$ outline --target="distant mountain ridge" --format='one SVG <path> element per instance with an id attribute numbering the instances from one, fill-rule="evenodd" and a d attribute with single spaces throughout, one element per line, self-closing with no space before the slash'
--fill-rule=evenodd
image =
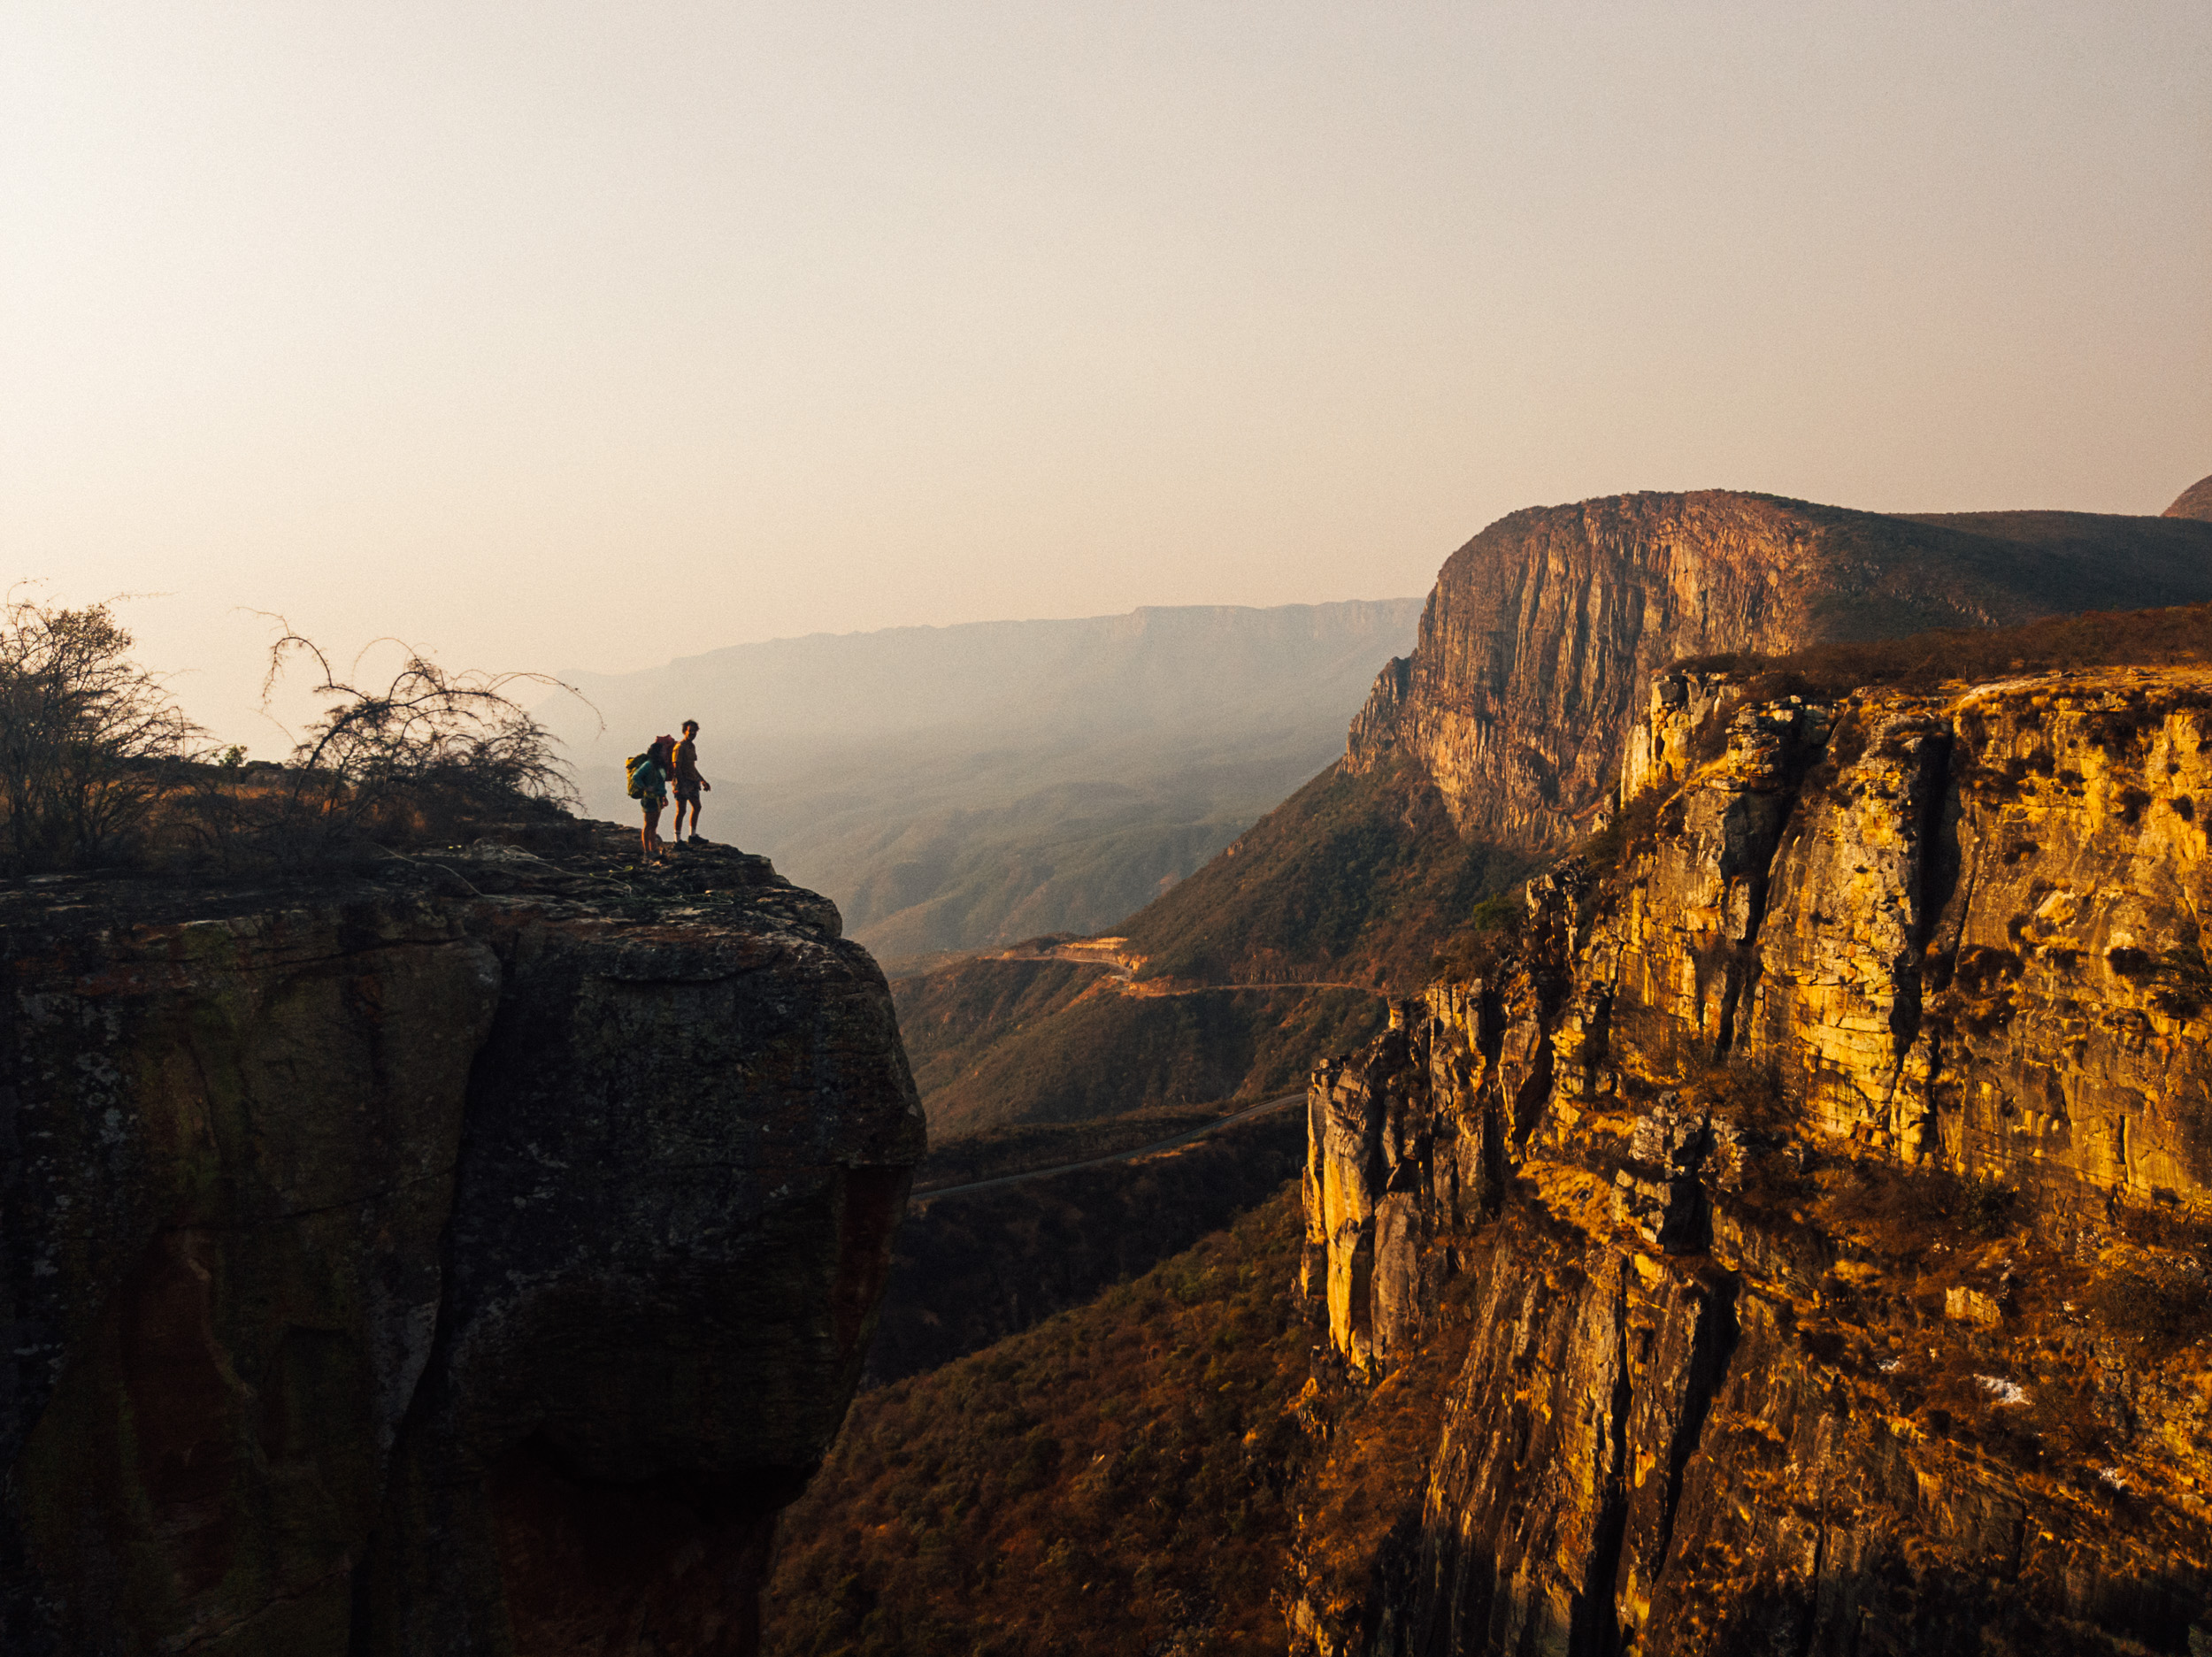
<path id="1" fill-rule="evenodd" d="M 701 720 L 708 835 L 764 852 L 840 902 L 853 934 L 887 959 L 983 947 L 1052 931 L 1102 928 L 1193 871 L 1328 760 L 1379 664 L 1410 644 L 1419 599 L 1269 607 L 1148 607 L 1115 617 L 899 628 L 739 645 L 634 674 L 569 673 L 606 719 L 606 733 L 570 701 L 541 710 L 574 755 L 589 809 L 627 821 L 636 809 L 622 793 L 620 760 L 688 717 Z"/>

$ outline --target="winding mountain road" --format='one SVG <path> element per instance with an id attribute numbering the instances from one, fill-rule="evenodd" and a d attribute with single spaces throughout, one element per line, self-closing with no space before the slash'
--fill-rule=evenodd
<path id="1" fill-rule="evenodd" d="M 1306 1099 L 1306 1092 L 1302 1089 L 1266 1100 L 1202 1126 L 1167 1139 L 1115 1154 L 958 1185 L 910 1193 L 910 1202 L 919 1202 L 1014 1185 L 1081 1170 L 1127 1162 L 1200 1140 L 1222 1130 Z"/>
<path id="2" fill-rule="evenodd" d="M 1065 962 L 1103 968 L 1105 978 L 1119 986 L 1124 993 L 1142 997 L 1164 997 L 1210 993 L 1316 988 L 1344 989 L 1379 997 L 1387 993 L 1371 985 L 1345 981 L 1294 979 L 1205 984 L 1179 984 L 1171 979 L 1139 980 L 1133 976 L 1142 959 L 1113 947 L 1120 939 L 1057 945 L 1045 949 L 1010 949 L 975 959 L 1011 963 Z"/>

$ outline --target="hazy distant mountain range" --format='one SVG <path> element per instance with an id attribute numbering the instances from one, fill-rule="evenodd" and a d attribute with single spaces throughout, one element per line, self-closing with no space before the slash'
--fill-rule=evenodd
<path id="1" fill-rule="evenodd" d="M 635 817 L 622 786 L 622 760 L 688 717 L 701 721 L 708 837 L 768 854 L 788 877 L 834 898 L 853 934 L 888 960 L 1007 942 L 1048 932 L 1107 928 L 1195 869 L 1343 750 L 1345 729 L 1385 662 L 1411 648 L 1423 601 L 1410 598 L 1293 606 L 1144 608 L 1117 617 L 903 628 L 743 644 L 631 674 L 568 673 L 607 722 L 564 700 L 540 710 L 568 744 L 591 812 L 621 821 Z"/>

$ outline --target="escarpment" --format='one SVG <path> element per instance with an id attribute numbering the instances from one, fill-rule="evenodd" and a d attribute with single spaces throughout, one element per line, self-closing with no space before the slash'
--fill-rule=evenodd
<path id="1" fill-rule="evenodd" d="M 0 1505 L 0 1645 L 11 1653 L 742 1653 L 751 1649 L 770 1524 L 823 1455 L 856 1382 L 922 1126 L 885 985 L 828 905 L 739 853 L 695 847 L 671 872 L 634 871 L 609 837 L 557 859 L 490 844 L 268 891 L 171 889 L 124 878 L 18 885 L 1 895 L 8 981 L 0 1106 L 5 1188 L 4 1505 Z"/>
<path id="2" fill-rule="evenodd" d="M 2034 512 L 1898 518 L 1724 490 L 1679 495 L 1637 494 L 1517 512 L 1489 526 L 1447 560 L 1424 613 L 1414 653 L 1386 666 L 1348 737 L 1346 765 L 1360 773 L 1407 759 L 1436 787 L 1462 836 L 1525 848 L 1555 848 L 1588 829 L 1609 796 L 1646 682 L 1660 666 L 1717 649 L 1778 653 L 1824 640 L 1894 638 L 1938 627 L 1999 627 L 2062 613 L 2212 600 L 2212 528 L 2179 511 L 2161 519 Z"/>
<path id="3" fill-rule="evenodd" d="M 1419 1460 L 1422 1492 L 1385 1532 L 1347 1538 L 1307 1523 L 1291 1596 L 1294 1650 L 1310 1653 L 2190 1652 L 2212 1642 L 2212 978 L 2202 950 L 2212 744 L 2212 670 L 2179 666 L 2024 673 L 1979 683 L 1826 694 L 1770 675 L 1663 672 L 1622 757 L 1623 805 L 1605 835 L 1529 885 L 1525 915 L 1471 972 L 1401 1005 L 1387 1035 L 1317 1070 L 1310 1093 L 1304 1282 L 1345 1364 L 1370 1377 L 1450 1370 L 1433 1438 L 1364 1452 Z"/>

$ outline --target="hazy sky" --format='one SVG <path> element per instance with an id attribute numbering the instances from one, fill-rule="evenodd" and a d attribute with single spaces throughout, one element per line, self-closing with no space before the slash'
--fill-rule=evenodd
<path id="1" fill-rule="evenodd" d="M 150 658 L 180 670 L 200 717 L 273 753 L 244 718 L 261 607 L 343 647 L 396 632 L 466 665 L 620 670 L 770 635 L 1192 602 L 1270 603 L 1423 592 L 1453 546 L 1514 507 L 1629 489 L 1736 486 L 1896 510 L 2031 505 L 2154 512 L 2212 464 L 2212 4 L 204 4 L 0 3 L 0 566 L 73 598 L 149 591 L 129 611 Z"/>

